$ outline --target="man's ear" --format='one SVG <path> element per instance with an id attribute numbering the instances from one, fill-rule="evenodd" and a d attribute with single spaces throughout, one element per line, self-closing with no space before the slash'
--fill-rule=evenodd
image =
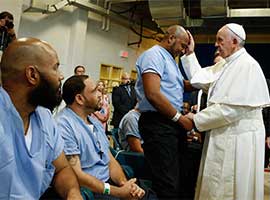
<path id="1" fill-rule="evenodd" d="M 37 85 L 39 82 L 40 77 L 39 73 L 35 67 L 31 65 L 30 65 L 25 68 L 25 72 L 26 78 L 29 83 L 33 85 Z"/>
<path id="2" fill-rule="evenodd" d="M 233 44 L 235 45 L 238 44 L 238 41 L 235 37 L 233 40 Z"/>
<path id="3" fill-rule="evenodd" d="M 174 40 L 175 39 L 175 35 L 174 34 L 170 34 L 172 35 L 169 35 L 168 40 L 168 44 L 171 44 Z"/>
<path id="4" fill-rule="evenodd" d="M 81 105 L 83 105 L 84 101 L 84 97 L 80 94 L 76 94 L 75 97 L 74 101 L 78 104 Z"/>

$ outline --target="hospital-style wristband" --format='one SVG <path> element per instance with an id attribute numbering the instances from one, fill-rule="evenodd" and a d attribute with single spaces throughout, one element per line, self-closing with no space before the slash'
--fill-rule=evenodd
<path id="1" fill-rule="evenodd" d="M 108 183 L 104 183 L 104 189 L 103 194 L 110 195 L 110 184 Z"/>
<path id="2" fill-rule="evenodd" d="M 173 122 L 177 122 L 181 116 L 182 115 L 178 110 L 177 112 L 173 118 L 171 119 Z"/>

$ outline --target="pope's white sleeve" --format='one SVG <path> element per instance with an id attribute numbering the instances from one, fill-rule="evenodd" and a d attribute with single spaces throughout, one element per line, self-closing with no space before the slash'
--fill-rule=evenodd
<path id="1" fill-rule="evenodd" d="M 240 120 L 244 113 L 254 110 L 255 108 L 244 106 L 239 106 L 223 104 L 214 104 L 204 109 L 195 115 L 194 116 L 194 121 L 196 128 L 200 131 L 205 131 L 221 127 L 237 121 Z"/>
<path id="2" fill-rule="evenodd" d="M 181 60 L 183 68 L 192 86 L 198 89 L 203 89 L 203 91 L 207 93 L 209 86 L 209 72 L 205 69 L 207 68 L 201 68 L 201 67 L 196 57 L 195 53 L 193 53 L 187 56 L 185 55 L 181 57 Z"/>
<path id="3" fill-rule="evenodd" d="M 181 57 L 181 60 L 183 68 L 189 80 L 191 80 L 191 79 L 197 71 L 201 69 L 201 67 L 196 57 L 195 53 L 193 53 L 187 56 L 185 55 Z"/>

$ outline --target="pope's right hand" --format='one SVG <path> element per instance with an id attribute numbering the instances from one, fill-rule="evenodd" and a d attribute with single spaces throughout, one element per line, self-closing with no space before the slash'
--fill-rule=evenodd
<path id="1" fill-rule="evenodd" d="M 189 55 L 194 52 L 195 44 L 193 37 L 189 31 L 187 29 L 187 33 L 189 37 L 189 42 L 186 49 L 186 55 Z"/>

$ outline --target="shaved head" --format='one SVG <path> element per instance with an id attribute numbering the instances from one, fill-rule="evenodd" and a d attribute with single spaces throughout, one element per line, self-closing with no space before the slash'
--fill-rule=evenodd
<path id="1" fill-rule="evenodd" d="M 177 25 L 172 25 L 174 26 L 170 26 L 166 31 L 163 39 L 161 43 L 161 45 L 171 53 L 173 57 L 180 56 L 182 56 L 185 52 L 186 49 L 189 42 L 189 35 L 188 35 L 186 30 L 181 26 Z"/>
<path id="2" fill-rule="evenodd" d="M 176 35 L 174 36 L 180 37 L 180 36 L 188 38 L 188 36 L 186 31 L 182 26 L 176 25 L 172 25 L 174 26 L 170 26 L 166 31 L 165 34 L 164 39 L 168 38 L 171 35 Z"/>
<path id="3" fill-rule="evenodd" d="M 27 104 L 34 108 L 39 105 L 48 108 L 52 110 L 61 103 L 61 80 L 63 80 L 63 76 L 59 71 L 59 60 L 56 52 L 47 42 L 32 38 L 22 38 L 12 42 L 5 51 L 1 60 L 2 78 L 3 88 L 7 91 L 14 101 L 17 99 L 25 99 Z M 18 103 L 17 102 L 17 107 L 23 106 Z"/>
<path id="4" fill-rule="evenodd" d="M 12 42 L 5 51 L 2 56 L 1 62 L 2 78 L 3 83 L 8 79 L 13 79 L 21 75 L 26 67 L 30 65 L 46 66 L 46 64 L 50 58 L 50 57 L 55 56 L 57 57 L 56 53 L 50 45 L 46 42 L 38 39 L 32 38 L 22 38 Z"/>

